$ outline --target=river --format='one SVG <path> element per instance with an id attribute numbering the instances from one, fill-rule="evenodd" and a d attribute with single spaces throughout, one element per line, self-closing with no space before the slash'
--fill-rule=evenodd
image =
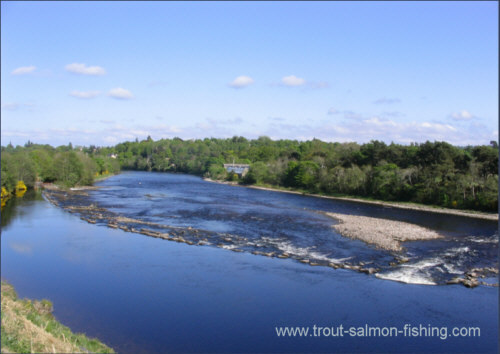
<path id="1" fill-rule="evenodd" d="M 188 245 L 109 228 L 106 222 L 88 223 L 77 216 L 54 206 L 34 192 L 9 204 L 2 212 L 2 277 L 12 283 L 21 297 L 48 298 L 54 302 L 54 315 L 70 328 L 97 337 L 120 352 L 427 352 L 496 352 L 498 336 L 498 288 L 486 286 L 469 289 L 461 285 L 443 285 L 449 279 L 474 267 L 497 266 L 498 244 L 497 223 L 492 221 L 266 191 L 211 183 L 194 176 L 138 172 L 126 172 L 98 183 L 101 189 L 89 192 L 83 199 L 117 215 L 150 223 L 159 229 L 182 230 L 185 239 L 205 238 L 204 246 Z M 401 256 L 338 235 L 332 227 L 335 221 L 321 213 L 325 211 L 383 218 L 410 222 L 439 231 L 444 239 L 406 243 L 403 254 L 409 262 L 395 265 L 390 263 Z M 400 334 L 392 337 L 334 337 L 314 336 L 286 338 L 276 336 L 276 326 L 326 327 L 376 326 L 383 327 L 447 327 L 448 336 L 422 336 Z M 325 266 L 330 262 L 374 265 L 379 271 L 374 276 Z M 451 337 L 453 327 L 480 327 L 480 337 Z M 257 252 L 279 254 L 285 252 L 292 258 L 282 259 L 253 255 Z M 300 263 L 300 259 L 313 260 L 321 266 L 314 267 Z"/>

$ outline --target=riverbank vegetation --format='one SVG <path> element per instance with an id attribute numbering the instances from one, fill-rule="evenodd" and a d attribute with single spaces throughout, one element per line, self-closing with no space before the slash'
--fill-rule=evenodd
<path id="1" fill-rule="evenodd" d="M 97 170 L 101 173 L 106 170 L 114 172 L 120 169 L 188 173 L 220 180 L 225 179 L 245 184 L 285 188 L 318 194 L 338 196 L 354 196 L 389 201 L 411 202 L 457 209 L 467 209 L 498 212 L 498 147 L 496 141 L 488 145 L 459 147 L 443 142 L 413 143 L 409 145 L 389 144 L 375 140 L 365 144 L 349 143 L 328 143 L 315 139 L 311 141 L 282 140 L 274 141 L 266 137 L 250 140 L 243 137 L 224 139 L 183 140 L 179 138 L 155 140 L 149 138 L 141 141 L 119 143 L 112 147 L 97 147 L 93 146 L 74 149 L 70 146 L 54 148 L 36 145 L 6 149 L 2 147 L 2 186 L 8 187 L 4 182 L 4 150 L 8 152 L 5 173 L 11 171 L 8 161 L 16 161 L 17 171 L 10 174 L 20 179 L 28 177 L 28 185 L 36 174 L 43 180 L 53 180 L 68 185 L 89 183 Z M 225 171 L 223 163 L 234 163 L 250 164 L 249 172 L 243 177 Z M 15 179 L 8 180 L 11 186 Z M 20 157 L 15 156 L 17 148 Z"/>
<path id="2" fill-rule="evenodd" d="M 1 353 L 79 353 L 83 352 L 102 353 L 114 353 L 113 349 L 110 348 L 96 339 L 91 339 L 82 334 L 75 334 L 67 327 L 58 322 L 52 314 L 52 303 L 47 300 L 39 300 L 18 299 L 12 286 L 2 281 L 1 286 Z"/>
<path id="3" fill-rule="evenodd" d="M 37 182 L 54 183 L 66 188 L 78 185 L 91 185 L 96 178 L 116 173 L 120 170 L 119 162 L 107 156 L 94 155 L 92 151 L 84 151 L 81 147 L 74 148 L 71 144 L 55 148 L 49 145 L 40 145 L 29 142 L 23 146 L 15 146 L 9 145 L 1 148 L 1 173 L 2 201 L 21 190 L 24 185 L 24 190 L 34 188 Z"/>
<path id="4" fill-rule="evenodd" d="M 122 168 L 136 170 L 181 172 L 206 176 L 215 179 L 235 180 L 245 184 L 264 185 L 291 188 L 324 195 L 347 195 L 365 197 L 388 201 L 401 201 L 435 205 L 451 208 L 498 211 L 498 148 L 495 141 L 491 145 L 458 147 L 442 142 L 429 142 L 407 145 L 391 144 L 375 141 L 361 145 L 356 143 L 327 143 L 316 139 L 311 141 L 280 140 L 274 141 L 264 136 L 252 141 L 239 136 L 228 139 L 182 140 L 178 138 L 155 141 L 148 139 L 141 141 L 123 143 L 103 150 L 108 154 L 116 154 Z M 234 162 L 251 165 L 249 172 L 242 178 L 226 172 L 222 164 Z"/>

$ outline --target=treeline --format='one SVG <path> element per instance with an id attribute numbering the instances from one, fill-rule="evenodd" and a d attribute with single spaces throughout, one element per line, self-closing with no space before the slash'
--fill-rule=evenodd
<path id="1" fill-rule="evenodd" d="M 66 185 L 91 183 L 94 172 L 103 173 L 104 169 L 115 172 L 121 169 L 168 172 L 181 172 L 219 179 L 233 180 L 242 183 L 284 187 L 329 195 L 348 195 L 366 197 L 390 201 L 406 201 L 455 208 L 463 208 L 487 211 L 498 211 L 498 147 L 496 142 L 482 146 L 455 147 L 445 142 L 429 142 L 406 145 L 392 144 L 376 141 L 360 145 L 356 143 L 327 143 L 316 139 L 311 141 L 282 140 L 274 141 L 264 136 L 251 141 L 243 137 L 224 139 L 183 140 L 179 138 L 154 141 L 149 136 L 147 140 L 121 143 L 113 147 L 97 147 L 93 146 L 75 149 L 70 146 L 56 147 L 35 145 L 2 148 L 2 186 L 4 186 L 4 158 L 6 158 L 5 172 L 18 179 L 25 176 L 36 176 L 45 181 L 59 181 Z M 223 164 L 233 162 L 251 165 L 249 172 L 242 178 L 225 170 Z M 25 182 L 28 186 L 32 178 Z"/>
<path id="2" fill-rule="evenodd" d="M 1 148 L 1 186 L 8 192 L 13 192 L 17 185 L 18 181 L 22 181 L 28 188 L 33 188 L 36 182 L 51 182 L 59 184 L 66 187 L 71 187 L 77 185 L 91 185 L 96 177 L 110 173 L 115 173 L 120 170 L 119 163 L 111 158 L 104 156 L 95 156 L 82 148 L 73 148 L 71 144 L 55 148 L 49 145 L 40 145 L 29 142 L 22 146 L 18 146 L 14 147 L 10 144 Z"/>
<path id="3" fill-rule="evenodd" d="M 285 187 L 329 195 L 349 195 L 367 197 L 390 201 L 406 201 L 455 208 L 463 208 L 490 211 L 498 211 L 498 147 L 496 141 L 487 146 L 456 147 L 444 142 L 427 142 L 419 144 L 402 145 L 373 141 L 362 145 L 355 143 L 328 143 L 317 140 L 302 142 L 287 140 L 273 141 L 265 136 L 252 141 L 241 137 L 234 137 L 229 139 L 184 140 L 177 138 L 154 141 L 150 138 L 140 141 L 122 143 L 113 147 L 101 149 L 101 153 L 116 154 L 122 168 L 134 170 L 183 172 L 219 179 L 229 179 L 243 183 Z M 242 179 L 233 174 L 228 175 L 222 165 L 231 162 L 251 164 L 250 172 Z"/>

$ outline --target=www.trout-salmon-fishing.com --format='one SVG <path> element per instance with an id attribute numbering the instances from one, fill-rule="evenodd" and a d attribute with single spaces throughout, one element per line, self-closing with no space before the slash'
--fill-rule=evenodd
<path id="1" fill-rule="evenodd" d="M 370 326 L 366 324 L 365 326 L 355 326 L 345 327 L 341 324 L 337 326 L 328 326 L 324 327 L 315 325 L 311 327 L 275 327 L 276 333 L 278 337 L 395 337 L 399 336 L 408 337 L 437 337 L 444 340 L 450 337 L 480 337 L 480 327 L 437 327 L 429 325 L 425 326 L 421 324 L 417 325 L 406 324 L 401 327 L 390 327 Z"/>

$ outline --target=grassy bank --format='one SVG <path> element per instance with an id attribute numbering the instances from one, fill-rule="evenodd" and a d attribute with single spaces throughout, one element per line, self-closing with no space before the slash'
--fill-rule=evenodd
<path id="1" fill-rule="evenodd" d="M 1 353 L 80 353 L 84 352 L 101 353 L 114 353 L 113 350 L 98 340 L 89 338 L 82 334 L 75 334 L 67 327 L 58 322 L 52 314 L 52 303 L 47 300 L 39 300 L 18 299 L 15 291 L 12 286 L 2 281 L 1 286 Z"/>

